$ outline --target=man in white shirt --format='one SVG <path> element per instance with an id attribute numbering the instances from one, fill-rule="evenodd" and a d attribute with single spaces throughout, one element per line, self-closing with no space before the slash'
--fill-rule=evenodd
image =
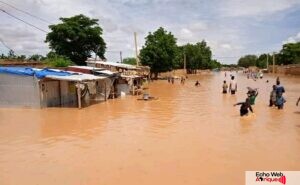
<path id="1" fill-rule="evenodd" d="M 229 91 L 230 91 L 232 95 L 236 93 L 235 92 L 237 91 L 237 83 L 234 78 L 236 77 L 232 76 L 231 75 L 231 79 L 229 87 Z"/>

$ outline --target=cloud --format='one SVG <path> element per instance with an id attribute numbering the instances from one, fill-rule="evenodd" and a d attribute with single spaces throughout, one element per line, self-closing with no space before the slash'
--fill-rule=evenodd
<path id="1" fill-rule="evenodd" d="M 221 1 L 221 2 L 218 7 L 221 15 L 230 17 L 249 16 L 257 16 L 268 15 L 281 11 L 288 9 L 300 4 L 300 0 L 227 0 L 225 1 Z"/>
<path id="2" fill-rule="evenodd" d="M 5 1 L 21 9 L 54 23 L 58 23 L 60 17 L 68 17 L 79 14 L 84 14 L 93 18 L 99 19 L 99 23 L 103 30 L 103 37 L 107 45 L 107 50 L 112 52 L 107 52 L 106 57 L 111 61 L 115 61 L 119 60 L 119 51 L 123 51 L 123 58 L 127 57 L 134 56 L 134 43 L 133 32 L 137 32 L 138 36 L 138 47 L 141 48 L 148 33 L 154 31 L 161 26 L 170 31 L 177 39 L 177 44 L 182 45 L 188 43 L 195 43 L 205 39 L 211 48 L 214 56 L 218 56 L 221 62 L 229 63 L 233 63 L 237 61 L 238 56 L 262 50 L 275 49 L 281 47 L 282 41 L 285 37 L 290 42 L 297 41 L 298 35 L 292 36 L 295 31 L 299 30 L 300 10 L 300 0 L 267 0 L 263 1 L 257 0 L 176 0 L 90 0 L 83 1 L 65 0 L 17 0 L 11 1 Z M 0 12 L 0 36 L 5 43 L 15 50 L 17 54 L 25 54 L 29 55 L 35 53 L 45 54 L 49 51 L 48 44 L 44 42 L 46 34 L 39 31 Z M 48 24 L 17 11 L 10 7 L 0 3 L 0 7 L 21 18 L 43 29 L 48 30 Z M 275 20 L 274 16 L 280 14 L 280 19 Z M 236 56 L 236 58 L 225 59 L 229 56 Z M 287 13 L 293 11 L 295 13 L 291 16 Z M 290 21 L 286 21 L 288 17 Z M 1 51 L 4 51 L 1 46 Z"/>
<path id="3" fill-rule="evenodd" d="M 283 44 L 289 43 L 293 43 L 300 42 L 300 32 L 299 32 L 294 36 L 288 37 L 288 39 L 284 41 L 283 40 Z"/>
<path id="4" fill-rule="evenodd" d="M 221 46 L 220 44 L 221 48 L 228 50 L 231 50 L 232 48 L 233 47 L 229 44 L 221 44 Z"/>

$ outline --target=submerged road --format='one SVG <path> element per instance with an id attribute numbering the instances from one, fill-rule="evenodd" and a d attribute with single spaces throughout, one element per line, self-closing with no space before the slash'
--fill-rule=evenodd
<path id="1" fill-rule="evenodd" d="M 264 79 L 255 81 L 246 78 L 244 74 L 237 74 L 238 91 L 235 96 L 221 94 L 224 73 L 217 73 L 205 75 L 191 76 L 183 86 L 177 80 L 173 86 L 166 81 L 157 81 L 150 84 L 150 94 L 160 99 L 152 101 L 136 101 L 137 97 L 129 96 L 123 99 L 117 99 L 93 105 L 80 110 L 73 108 L 25 109 L 0 108 L 0 185 L 31 185 L 35 184 L 48 185 L 176 185 L 240 185 L 245 183 L 245 170 L 300 170 L 300 108 L 295 105 L 300 93 L 300 78 L 283 76 L 281 81 L 286 90 L 284 96 L 287 101 L 283 110 L 268 107 L 269 95 L 275 80 L 275 76 L 265 75 Z M 234 103 L 246 100 L 247 86 L 259 88 L 259 93 L 254 106 L 254 114 L 240 118 L 239 113 L 239 106 L 233 107 Z M 201 87 L 193 86 L 196 80 L 200 81 Z"/>

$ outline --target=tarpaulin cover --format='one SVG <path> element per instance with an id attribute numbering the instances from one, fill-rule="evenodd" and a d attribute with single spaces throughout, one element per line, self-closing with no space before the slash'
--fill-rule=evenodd
<path id="1" fill-rule="evenodd" d="M 69 76 L 73 74 L 65 71 L 64 71 L 49 69 L 46 68 L 41 70 L 40 69 L 24 67 L 0 67 L 0 73 L 4 73 L 11 74 L 29 76 L 35 76 L 40 79 L 44 78 L 48 75 L 63 76 Z"/>

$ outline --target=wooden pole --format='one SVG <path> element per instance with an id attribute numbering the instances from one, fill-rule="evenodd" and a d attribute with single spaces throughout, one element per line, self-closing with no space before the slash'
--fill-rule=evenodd
<path id="1" fill-rule="evenodd" d="M 107 100 L 106 96 L 107 98 L 107 89 L 106 82 L 104 82 L 105 86 L 105 94 L 104 92 L 105 96 L 105 102 Z"/>
<path id="2" fill-rule="evenodd" d="M 76 88 L 77 86 L 77 92 L 78 104 L 78 108 L 81 109 L 81 92 L 80 83 L 77 83 Z"/>
<path id="3" fill-rule="evenodd" d="M 120 63 L 123 63 L 122 55 L 122 51 L 120 51 Z"/>
<path id="4" fill-rule="evenodd" d="M 184 52 L 184 70 L 186 74 L 186 54 Z"/>
<path id="5" fill-rule="evenodd" d="M 273 54 L 273 67 L 272 72 L 274 75 L 275 71 L 275 51 Z"/>
<path id="6" fill-rule="evenodd" d="M 269 54 L 267 54 L 267 69 L 269 72 Z"/>
<path id="7" fill-rule="evenodd" d="M 137 42 L 137 34 L 138 33 L 134 32 L 134 36 L 135 46 L 136 60 L 136 66 L 139 66 L 139 60 L 138 55 Z"/>

